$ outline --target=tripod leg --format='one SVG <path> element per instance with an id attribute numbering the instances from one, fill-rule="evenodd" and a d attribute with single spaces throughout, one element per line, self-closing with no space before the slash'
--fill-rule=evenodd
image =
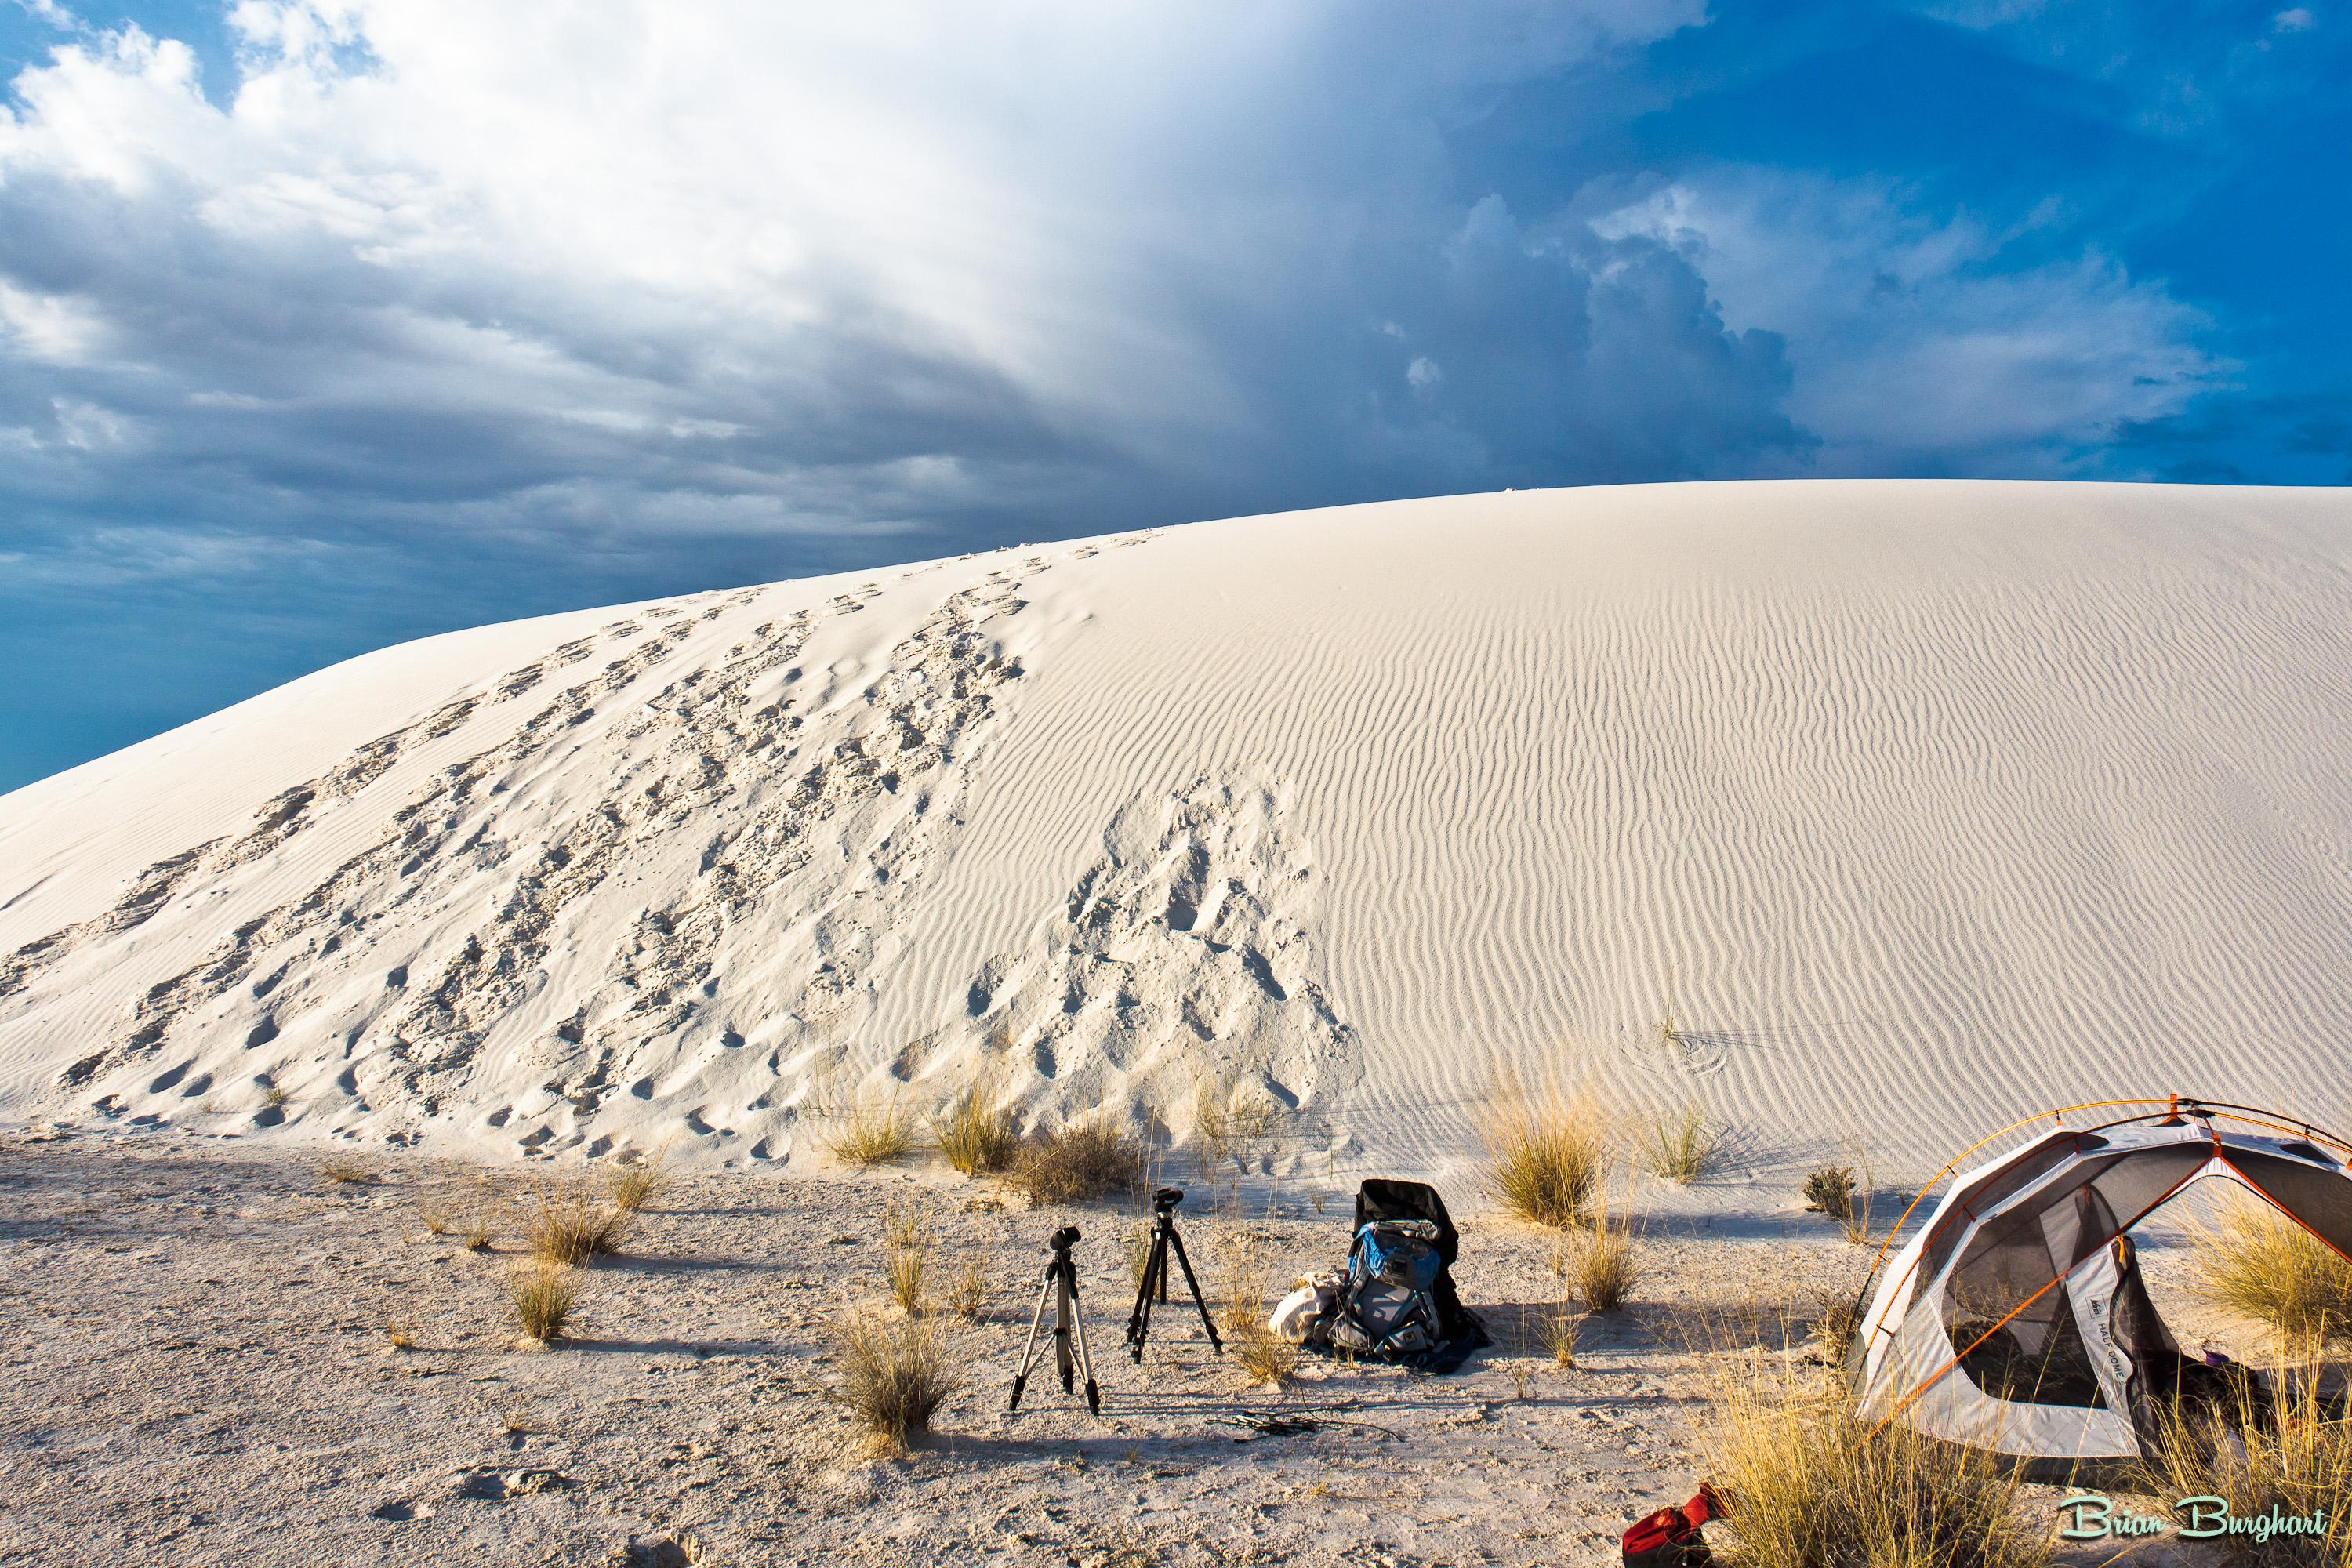
<path id="1" fill-rule="evenodd" d="M 1156 1248 L 1148 1252 L 1146 1265 L 1139 1281 L 1136 1300 L 1126 1328 L 1125 1340 L 1131 1346 L 1139 1345 L 1147 1330 L 1151 1288 L 1158 1258 Z"/>
<path id="2" fill-rule="evenodd" d="M 1084 1373 L 1084 1386 L 1090 1414 L 1099 1418 L 1100 1405 L 1098 1387 L 1094 1373 L 1075 1279 L 1068 1280 L 1070 1311 L 1076 1333 L 1077 1355 Z"/>
<path id="3" fill-rule="evenodd" d="M 1037 1362 L 1039 1351 L 1039 1337 L 1048 1294 L 1054 1284 L 1053 1271 L 1049 1267 L 1024 1343 L 1023 1354 L 1013 1384 L 1008 1410 L 1017 1412 L 1027 1377 Z"/>
<path id="4" fill-rule="evenodd" d="M 1129 1326 L 1128 1339 L 1133 1359 L 1139 1364 L 1148 1335 L 1155 1291 L 1164 1296 L 1166 1263 L 1165 1239 L 1157 1239 L 1148 1256 L 1145 1276 L 1139 1286 L 1136 1307 Z"/>
<path id="5" fill-rule="evenodd" d="M 1213 1351 L 1222 1355 L 1222 1342 L 1202 1298 L 1181 1237 L 1171 1231 L 1171 1241 Z"/>
<path id="6" fill-rule="evenodd" d="M 1072 1341 L 1074 1312 L 1074 1295 L 1071 1284 L 1066 1276 L 1057 1286 L 1055 1299 L 1055 1353 L 1059 1379 L 1066 1394 L 1074 1390 L 1074 1360 Z"/>

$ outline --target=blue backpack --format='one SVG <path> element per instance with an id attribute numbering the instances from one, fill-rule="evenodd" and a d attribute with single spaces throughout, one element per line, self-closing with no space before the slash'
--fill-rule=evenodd
<path id="1" fill-rule="evenodd" d="M 1440 1231 L 1434 1221 L 1423 1220 L 1375 1220 L 1359 1227 L 1350 1250 L 1347 1273 L 1328 1332 L 1330 1347 L 1346 1354 L 1410 1364 L 1420 1363 L 1444 1336 L 1436 1289 L 1444 1266 L 1438 1245 Z"/>

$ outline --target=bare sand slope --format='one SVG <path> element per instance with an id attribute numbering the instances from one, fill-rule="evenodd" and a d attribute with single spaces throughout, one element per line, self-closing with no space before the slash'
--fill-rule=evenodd
<path id="1" fill-rule="evenodd" d="M 2352 491 L 1850 481 L 1664 486 L 1459 498 L 1227 521 L 484 628 L 370 655 L 0 801 L 0 1115 L 396 1139 L 478 1152 L 592 1152 L 679 1139 L 681 1155 L 772 1163 L 806 1152 L 810 1108 L 899 1082 L 924 1106 L 948 1100 L 991 1044 L 1011 1058 L 1005 1089 L 1041 1117 L 1150 1105 L 1183 1137 L 1194 1076 L 1217 1065 L 1289 1113 L 1288 1159 L 1443 1172 L 1467 1148 L 1467 1113 L 1504 1070 L 1587 1077 L 1627 1105 L 1700 1100 L 1759 1165 L 1810 1158 L 1852 1136 L 1904 1158 L 2059 1102 L 2177 1089 L 2326 1115 L 2351 1103 Z M 1657 1033 L 1672 975 L 1677 1039 Z"/>

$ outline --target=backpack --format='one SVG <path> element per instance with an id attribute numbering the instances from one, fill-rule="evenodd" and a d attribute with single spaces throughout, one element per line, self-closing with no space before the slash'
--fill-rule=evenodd
<path id="1" fill-rule="evenodd" d="M 1439 1248 L 1439 1226 L 1431 1220 L 1375 1220 L 1360 1226 L 1353 1243 L 1336 1311 L 1327 1330 L 1329 1345 L 1344 1353 L 1387 1361 L 1412 1363 L 1426 1355 L 1444 1335 L 1436 1290 L 1444 1262 Z"/>
<path id="2" fill-rule="evenodd" d="M 1682 1507 L 1664 1509 L 1648 1515 L 1623 1532 L 1621 1544 L 1624 1568 L 1706 1568 L 1712 1557 L 1699 1527 L 1725 1511 L 1720 1499 L 1711 1487 L 1702 1483 L 1697 1496 Z"/>

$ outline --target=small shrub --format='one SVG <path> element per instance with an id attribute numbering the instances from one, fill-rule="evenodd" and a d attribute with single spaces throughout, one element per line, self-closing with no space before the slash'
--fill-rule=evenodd
<path id="1" fill-rule="evenodd" d="M 1140 1290 L 1149 1266 L 1154 1222 L 1149 1217 L 1139 1215 L 1127 1223 L 1123 1235 L 1123 1248 L 1130 1290 Z"/>
<path id="2" fill-rule="evenodd" d="M 932 1121 L 932 1133 L 951 1167 L 967 1176 L 1000 1172 L 1011 1164 L 1018 1152 L 1020 1142 L 1017 1120 L 1012 1110 L 996 1104 L 1001 1095 L 1001 1068 L 992 1061 L 977 1071 L 955 1108 Z"/>
<path id="3" fill-rule="evenodd" d="M 1737 1550 L 1725 1555 L 1742 1568 L 1825 1568 L 1845 1564 L 1913 1568 L 2038 1568 L 2053 1560 L 2047 1523 L 2029 1504 L 2013 1462 L 1987 1449 L 1943 1446 L 1898 1422 L 1874 1433 L 1857 1417 L 1842 1384 L 1833 1378 L 1800 1376 L 1744 1361 L 1723 1375 L 1710 1397 L 1711 1419 L 1701 1426 L 1701 1445 L 1727 1509 L 1718 1526 Z"/>
<path id="4" fill-rule="evenodd" d="M 1580 1237 L 1569 1254 L 1566 1271 L 1570 1284 L 1590 1311 L 1597 1313 L 1613 1312 L 1622 1307 L 1642 1274 L 1630 1216 L 1612 1220 L 1604 1203 L 1595 1205 L 1590 1229 Z"/>
<path id="5" fill-rule="evenodd" d="M 829 1152 L 839 1162 L 863 1169 L 903 1158 L 913 1146 L 916 1123 L 914 1113 L 895 1095 L 881 1100 L 859 1100 L 839 1115 L 835 1125 L 823 1135 L 822 1142 Z"/>
<path id="6" fill-rule="evenodd" d="M 575 1303 L 576 1289 L 572 1272 L 561 1265 L 541 1262 L 520 1267 L 509 1279 L 509 1293 L 521 1328 L 528 1338 L 540 1343 L 550 1343 L 561 1339 L 562 1328 Z"/>
<path id="7" fill-rule="evenodd" d="M 534 1255 L 545 1264 L 575 1267 L 583 1266 L 599 1255 L 617 1253 L 633 1220 L 630 1214 L 583 1194 L 561 1199 L 540 1194 L 524 1234 Z"/>
<path id="8" fill-rule="evenodd" d="M 1485 1151 L 1484 1173 L 1486 1191 L 1513 1213 L 1538 1224 L 1564 1229 L 1579 1222 L 1605 1163 L 1606 1151 L 1598 1108 L 1588 1094 L 1569 1095 L 1553 1087 L 1537 1093 L 1505 1085 L 1480 1115 L 1476 1127 Z"/>
<path id="9" fill-rule="evenodd" d="M 1710 1165 L 1717 1143 L 1715 1134 L 1706 1125 L 1703 1108 L 1695 1102 L 1673 1112 L 1656 1112 L 1647 1121 L 1639 1152 L 1644 1165 L 1654 1175 L 1686 1186 L 1693 1182 Z"/>
<path id="10" fill-rule="evenodd" d="M 449 1235 L 452 1224 L 450 1211 L 446 1205 L 436 1200 L 425 1200 L 419 1205 L 420 1216 L 428 1233 L 436 1237 Z"/>
<path id="11" fill-rule="evenodd" d="M 386 1335 L 389 1347 L 395 1351 L 404 1352 L 415 1348 L 416 1342 L 413 1329 L 408 1325 L 394 1320 L 386 1324 Z"/>
<path id="12" fill-rule="evenodd" d="M 893 1201 L 886 1209 L 884 1223 L 884 1271 L 890 1293 L 903 1310 L 912 1315 L 921 1310 L 924 1284 L 935 1237 L 930 1215 L 914 1201 Z"/>
<path id="13" fill-rule="evenodd" d="M 2159 1419 L 2159 1431 L 2144 1485 L 2158 1498 L 2221 1497 L 2234 1520 L 2321 1515 L 2328 1528 L 2322 1534 L 2273 1535 L 2264 1542 L 2247 1535 L 2230 1536 L 2222 1542 L 2230 1561 L 2273 1568 L 2344 1568 L 2352 1563 L 2352 1425 L 2342 1417 L 2340 1405 L 2322 1394 L 2315 1367 L 2306 1367 L 2278 1397 L 2260 1408 L 2244 1396 L 2221 1406 L 2175 1406 Z M 2316 1361 L 2321 1342 L 2307 1339 L 2302 1348 L 2306 1360 Z"/>
<path id="14" fill-rule="evenodd" d="M 639 1213 L 673 1184 L 673 1178 L 667 1169 L 667 1150 L 658 1150 L 633 1164 L 618 1167 L 608 1175 L 605 1184 L 606 1201 L 618 1212 L 632 1215 Z"/>
<path id="15" fill-rule="evenodd" d="M 1838 1224 L 1848 1243 L 1856 1246 L 1867 1245 L 1870 1240 L 1870 1178 L 1866 1170 L 1859 1178 L 1852 1166 L 1823 1166 L 1809 1173 L 1804 1189 L 1807 1211 L 1823 1214 Z"/>
<path id="16" fill-rule="evenodd" d="M 319 1168 L 321 1179 L 331 1184 L 371 1184 L 375 1179 L 375 1174 L 371 1165 L 356 1156 L 336 1155 L 322 1161 Z"/>
<path id="17" fill-rule="evenodd" d="M 478 1253 L 490 1250 L 493 1239 L 493 1229 L 487 1210 L 477 1209 L 469 1217 L 464 1239 L 467 1251 Z"/>
<path id="18" fill-rule="evenodd" d="M 1273 1330 L 1261 1315 L 1253 1315 L 1247 1323 L 1229 1335 L 1225 1345 L 1235 1363 L 1252 1385 L 1263 1385 L 1285 1391 L 1296 1384 L 1301 1357 L 1301 1347 Z"/>
<path id="19" fill-rule="evenodd" d="M 288 1102 L 289 1097 L 285 1089 L 274 1084 L 264 1086 L 261 1096 L 262 1104 L 268 1109 L 282 1109 Z"/>
<path id="20" fill-rule="evenodd" d="M 1024 1143 L 1011 1170 L 1011 1180 L 1028 1195 L 1033 1205 L 1076 1202 L 1134 1190 L 1142 1179 L 1143 1150 L 1139 1142 L 1103 1119 L 1091 1119 L 1037 1136 Z"/>
<path id="21" fill-rule="evenodd" d="M 829 1325 L 828 1332 L 836 1358 L 829 1397 L 847 1411 L 877 1451 L 902 1452 L 910 1437 L 927 1432 L 936 1410 L 961 1385 L 967 1361 L 961 1342 L 939 1318 L 915 1318 L 885 1308 L 848 1308 Z"/>
<path id="22" fill-rule="evenodd" d="M 2352 1266 L 2295 1222 L 2265 1205 L 2240 1200 L 2225 1210 L 2218 1228 L 2198 1223 L 2189 1226 L 2193 1250 L 2190 1291 L 2204 1302 L 2267 1326 L 2284 1344 L 2307 1341 L 2352 1340 Z"/>
<path id="23" fill-rule="evenodd" d="M 1834 1221 L 1843 1223 L 1854 1209 L 1855 1176 L 1851 1167 L 1824 1166 L 1809 1173 L 1804 1186 L 1807 1211 L 1823 1214 Z"/>

